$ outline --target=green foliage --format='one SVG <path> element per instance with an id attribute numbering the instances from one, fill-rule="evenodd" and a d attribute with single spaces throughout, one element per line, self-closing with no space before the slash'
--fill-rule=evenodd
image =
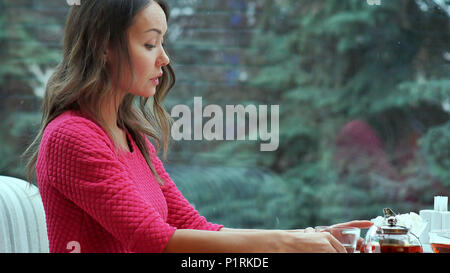
<path id="1" fill-rule="evenodd" d="M 446 124 L 432 128 L 427 133 L 421 140 L 420 145 L 428 166 L 430 174 L 438 178 L 445 186 L 450 187 L 450 128 L 450 122 L 447 122 Z"/>
<path id="2" fill-rule="evenodd" d="M 30 71 L 31 64 L 40 68 L 49 67 L 55 65 L 60 57 L 59 51 L 52 48 L 41 39 L 38 34 L 43 35 L 57 35 L 61 32 L 62 26 L 56 23 L 53 18 L 47 17 L 45 22 L 33 9 L 19 8 L 16 1 L 4 0 L 0 2 L 0 91 L 3 99 L 0 103 L 0 115 L 2 119 L 0 125 L 0 141 L 1 145 L 0 152 L 2 159 L 0 166 L 0 174 L 24 178 L 24 169 L 25 163 L 20 157 L 26 147 L 34 137 L 38 130 L 41 115 L 38 109 L 29 106 L 39 100 L 35 96 L 33 89 L 44 84 L 41 79 Z M 17 105 L 11 104 L 10 101 L 21 103 Z M 35 23 L 39 20 L 39 24 Z"/>
<path id="3" fill-rule="evenodd" d="M 204 153 L 196 153 L 196 162 L 213 162 L 234 168 L 238 165 L 269 169 L 278 174 L 286 189 L 284 193 L 274 198 L 287 205 L 278 217 L 286 229 L 334 223 L 356 219 L 369 219 L 381 214 L 382 208 L 391 207 L 400 212 L 417 211 L 431 204 L 433 194 L 450 194 L 448 184 L 449 178 L 447 138 L 449 127 L 440 125 L 448 121 L 448 113 L 443 110 L 442 103 L 450 99 L 449 67 L 441 53 L 448 51 L 449 37 L 441 34 L 448 33 L 448 16 L 439 9 L 420 10 L 414 0 L 385 1 L 379 6 L 370 6 L 364 1 L 353 0 L 345 1 L 307 1 L 286 0 L 282 1 L 265 1 L 261 7 L 260 20 L 252 38 L 251 48 L 243 53 L 248 55 L 248 68 L 258 68 L 248 83 L 255 91 L 245 95 L 262 99 L 256 104 L 280 104 L 280 144 L 277 151 L 269 153 L 257 152 L 257 145 L 244 142 L 223 142 Z M 360 158 L 344 166 L 336 155 L 336 137 L 343 124 L 356 119 L 367 121 L 376 131 L 384 146 L 388 167 L 376 170 L 371 167 L 371 158 Z M 415 157 L 404 163 L 398 163 L 403 155 L 397 151 L 415 133 L 421 137 L 420 146 L 421 152 L 415 151 Z M 190 199 L 201 207 L 217 207 L 219 202 L 192 194 Z M 226 220 L 226 223 L 248 227 L 259 225 L 241 220 L 235 222 Z M 238 199 L 229 202 L 245 207 Z M 244 181 L 252 180 L 252 176 L 245 176 Z M 196 184 L 198 175 L 190 181 Z M 266 215 L 262 212 L 252 211 L 256 214 Z M 253 200 L 254 196 L 247 196 L 248 200 Z"/>
<path id="4" fill-rule="evenodd" d="M 39 126 L 41 117 L 38 113 L 28 112 L 15 112 L 10 115 L 7 115 L 0 125 L 0 132 L 7 132 L 0 135 L 0 143 L 2 143 L 0 150 L 0 155 L 2 156 L 2 160 L 0 164 L 0 173 L 3 175 L 7 175 L 24 178 L 25 173 L 24 169 L 25 163 L 20 156 L 23 152 L 25 147 L 29 144 L 29 140 L 33 138 L 39 129 Z"/>
<path id="5" fill-rule="evenodd" d="M 5 77 L 12 77 L 20 79 L 24 83 L 29 86 L 34 86 L 34 80 L 29 71 L 28 66 L 33 64 L 42 65 L 54 65 L 60 59 L 60 55 L 58 51 L 51 49 L 36 37 L 36 26 L 45 24 L 42 21 L 36 25 L 37 15 L 30 11 L 24 9 L 18 17 L 13 8 L 6 8 L 11 6 L 14 7 L 14 1 L 4 0 L 2 4 L 4 7 L 0 9 L 0 45 L 0 58 L 2 61 L 2 66 L 0 66 L 0 84 L 4 84 Z M 52 18 L 48 18 L 47 26 L 44 31 L 48 34 L 52 34 L 56 35 L 61 32 L 61 26 L 55 23 Z"/>
<path id="6" fill-rule="evenodd" d="M 278 228 L 286 226 L 287 223 L 281 222 L 286 220 L 286 208 L 290 205 L 281 197 L 286 196 L 286 189 L 284 184 L 279 177 L 275 176 L 269 172 L 254 168 L 236 167 L 171 165 L 167 169 L 171 177 L 176 183 L 182 193 L 194 206 L 198 211 L 210 221 L 232 227 Z"/>
<path id="7" fill-rule="evenodd" d="M 441 122 L 448 120 L 448 115 L 442 108 L 441 103 L 450 99 L 449 67 L 442 55 L 449 43 L 449 35 L 435 35 L 448 33 L 448 18 L 444 12 L 435 9 L 425 12 L 420 10 L 414 0 L 385 1 L 379 6 L 370 6 L 364 1 L 324 1 L 267 1 L 257 34 L 253 40 L 254 65 L 262 66 L 250 84 L 265 90 L 269 99 L 280 104 L 280 146 L 276 156 L 268 155 L 260 163 L 277 171 L 288 185 L 292 226 L 301 226 L 349 220 L 353 218 L 368 218 L 380 215 L 382 207 L 389 206 L 404 211 L 417 211 L 432 199 L 419 197 L 421 193 L 436 194 L 428 180 L 448 187 L 449 176 L 448 159 L 448 126 L 439 127 Z M 341 126 L 347 122 L 356 119 L 368 120 L 378 130 L 381 139 L 386 141 L 387 154 L 392 156 L 393 160 L 397 157 L 395 147 L 400 145 L 411 131 L 410 115 L 424 127 L 422 145 L 430 170 L 423 169 L 420 155 L 405 165 L 396 165 L 394 161 L 389 162 L 399 175 L 394 178 L 356 162 L 343 174 L 333 155 L 335 140 Z M 425 116 L 434 122 L 422 122 L 420 116 Z M 450 189 L 444 187 L 440 192 L 447 195 Z M 417 114 L 396 115 L 402 111 Z M 387 145 L 393 139 L 392 146 Z M 429 111 L 430 104 L 434 111 Z"/>

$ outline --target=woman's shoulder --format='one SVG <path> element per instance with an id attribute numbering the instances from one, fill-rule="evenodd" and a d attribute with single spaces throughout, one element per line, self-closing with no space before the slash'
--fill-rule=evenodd
<path id="1" fill-rule="evenodd" d="M 68 110 L 59 115 L 50 122 L 45 128 L 43 138 L 46 139 L 50 139 L 67 140 L 75 142 L 81 142 L 86 144 L 92 142 L 102 142 L 110 147 L 111 142 L 106 132 L 102 128 L 101 126 L 80 112 L 75 110 Z"/>

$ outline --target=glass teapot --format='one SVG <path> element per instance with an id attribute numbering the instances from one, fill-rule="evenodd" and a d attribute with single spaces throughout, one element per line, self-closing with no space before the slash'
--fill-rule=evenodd
<path id="1" fill-rule="evenodd" d="M 377 226 L 373 225 L 368 231 L 361 249 L 360 253 L 422 253 L 423 251 L 420 241 L 413 233 L 411 233 L 407 227 L 397 225 L 396 214 L 389 208 L 383 209 L 385 225 L 381 226 Z"/>

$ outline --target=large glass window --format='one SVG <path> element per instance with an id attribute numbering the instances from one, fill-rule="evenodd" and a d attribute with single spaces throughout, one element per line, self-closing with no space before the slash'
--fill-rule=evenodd
<path id="1" fill-rule="evenodd" d="M 177 82 L 165 101 L 165 106 L 174 119 L 172 140 L 165 167 L 186 198 L 210 221 L 238 228 L 297 228 L 377 217 L 385 206 L 404 213 L 431 207 L 434 195 L 449 195 L 450 191 L 450 2 L 443 0 L 253 0 L 168 0 L 172 12 L 165 44 L 175 70 Z M 25 165 L 20 156 L 36 134 L 40 124 L 40 107 L 48 78 L 59 61 L 65 17 L 72 5 L 75 9 L 77 1 L 45 0 L 1 0 L 0 9 L 0 174 L 25 178 Z"/>

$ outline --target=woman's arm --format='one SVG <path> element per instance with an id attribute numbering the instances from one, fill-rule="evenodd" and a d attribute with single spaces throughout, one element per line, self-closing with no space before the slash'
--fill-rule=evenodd
<path id="1" fill-rule="evenodd" d="M 187 229 L 177 229 L 169 240 L 163 252 L 172 253 L 183 253 L 187 252 L 194 253 L 232 253 L 239 252 L 243 253 L 266 252 L 277 252 L 278 248 L 277 243 L 281 236 L 276 232 L 269 231 L 251 232 L 223 232 Z M 273 238 L 269 240 L 261 240 L 264 236 Z"/>
<path id="2" fill-rule="evenodd" d="M 302 252 L 315 252 L 319 253 L 334 252 L 346 252 L 345 248 L 332 236 L 328 233 L 312 232 L 313 233 L 299 232 L 288 232 L 276 230 L 259 230 L 252 232 L 252 230 L 225 232 L 210 231 L 186 229 L 177 229 L 169 240 L 163 252 L 172 253 L 247 253 Z"/>
<path id="3" fill-rule="evenodd" d="M 309 227 L 305 229 L 281 230 L 247 229 L 238 229 L 222 227 L 219 231 L 209 231 L 186 229 L 180 229 L 176 230 L 165 247 L 164 252 L 210 252 L 217 253 L 224 252 L 228 253 L 241 252 L 247 253 L 256 252 L 260 253 L 267 252 L 315 252 L 319 253 L 332 252 L 347 252 L 341 243 L 328 232 L 314 232 L 313 228 Z M 359 220 L 334 225 L 337 226 L 351 226 L 361 228 L 368 228 L 373 224 L 369 221 L 360 221 Z"/>
<path id="4" fill-rule="evenodd" d="M 270 231 L 275 231 L 294 232 L 306 232 L 314 229 L 311 228 L 305 229 L 284 230 L 280 230 L 272 229 L 274 230 L 266 229 L 243 229 L 227 228 L 223 227 L 218 231 L 227 232 L 251 232 Z"/>

